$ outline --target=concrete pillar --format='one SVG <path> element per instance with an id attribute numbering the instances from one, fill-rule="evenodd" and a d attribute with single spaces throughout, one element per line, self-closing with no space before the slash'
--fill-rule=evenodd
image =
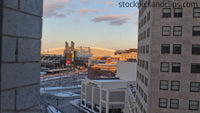
<path id="1" fill-rule="evenodd" d="M 92 107 L 91 105 L 93 111 L 94 109 L 94 87 L 92 87 L 92 103 L 91 101 L 92 105 Z"/>
<path id="2" fill-rule="evenodd" d="M 81 83 L 81 87 L 82 85 L 81 90 L 81 99 L 80 103 L 82 106 L 83 96 L 83 83 Z M 85 94 L 85 93 L 84 92 L 84 94 Z"/>
<path id="3" fill-rule="evenodd" d="M 40 106 L 39 108 L 40 101 L 40 55 L 41 45 L 42 23 L 42 18 L 43 0 L 0 0 L 0 33 L 1 31 L 0 38 L 0 47 L 1 45 L 0 52 L 0 84 L 1 88 L 0 95 L 1 93 L 0 108 L 0 113 L 23 113 L 40 113 Z"/>
<path id="4" fill-rule="evenodd" d="M 85 88 L 85 104 L 84 102 L 85 106 L 87 106 L 87 86 L 88 86 L 86 81 Z"/>
<path id="5" fill-rule="evenodd" d="M 99 107 L 100 109 L 99 108 L 99 113 L 103 112 L 102 111 L 102 87 L 100 87 L 100 98 Z"/>
<path id="6" fill-rule="evenodd" d="M 109 90 L 106 90 L 107 93 L 105 94 L 107 95 L 106 98 L 107 102 L 106 100 L 106 113 L 109 113 L 109 94 L 110 94 Z"/>

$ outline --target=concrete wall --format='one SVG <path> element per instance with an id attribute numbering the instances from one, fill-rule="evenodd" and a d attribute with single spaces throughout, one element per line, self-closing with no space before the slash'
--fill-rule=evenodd
<path id="1" fill-rule="evenodd" d="M 123 80 L 132 81 L 136 81 L 137 69 L 137 62 L 121 62 L 120 60 L 117 64 L 117 71 L 116 76 Z"/>
<path id="2" fill-rule="evenodd" d="M 0 6 L 1 10 L 2 10 L 0 19 L 2 23 L 0 27 L 2 30 L 0 37 L 1 47 L 1 56 L 0 73 L 1 99 L 1 107 L 0 112 L 3 113 L 17 113 L 15 112 L 22 113 L 20 112 L 27 113 L 39 113 L 40 111 L 39 105 L 40 101 L 40 91 L 39 93 L 40 85 L 40 54 L 41 44 L 42 22 L 42 14 L 43 0 L 1 0 L 2 7 Z"/>
<path id="3" fill-rule="evenodd" d="M 142 32 L 150 28 L 150 37 L 143 39 L 138 42 L 138 47 L 146 45 L 150 45 L 150 52 L 145 54 L 138 54 L 138 59 L 148 61 L 149 63 L 149 70 L 144 69 L 140 66 L 137 67 L 137 71 L 149 79 L 149 83 L 147 87 L 141 80 L 137 79 L 137 83 L 140 87 L 138 89 L 142 89 L 144 94 L 147 94 L 148 99 L 147 100 L 147 104 L 144 100 L 144 95 L 143 98 L 137 89 L 137 95 L 138 99 L 142 104 L 144 109 L 140 109 L 139 104 L 137 106 L 138 113 L 142 113 L 145 108 L 147 113 L 199 113 L 199 111 L 195 111 L 189 110 L 189 100 L 199 100 L 200 96 L 198 92 L 196 93 L 190 92 L 190 82 L 192 81 L 199 82 L 200 80 L 199 74 L 191 74 L 191 63 L 199 63 L 200 59 L 198 55 L 192 55 L 191 52 L 192 48 L 192 44 L 200 44 L 199 37 L 192 37 L 192 26 L 199 26 L 200 20 L 199 18 L 193 18 L 193 7 L 187 8 L 183 8 L 183 18 L 174 18 L 173 16 L 174 8 L 171 9 L 172 14 L 172 18 L 162 18 L 162 7 L 154 8 L 149 7 L 139 19 L 140 24 L 142 20 L 146 16 L 149 11 L 151 12 L 151 18 L 149 22 L 139 29 L 140 38 Z M 169 83 L 169 90 L 160 90 L 160 80 L 169 80 L 169 82 L 174 81 L 180 81 L 180 91 L 171 91 Z M 172 44 L 182 44 L 182 53 L 179 55 L 172 54 Z M 181 63 L 181 72 L 177 73 L 171 72 L 171 68 L 172 62 L 177 62 Z M 171 50 L 170 54 L 161 54 L 161 44 L 170 44 Z M 170 62 L 169 72 L 160 72 L 160 62 Z M 170 109 L 169 104 L 170 104 L 169 99 L 179 99 L 179 109 Z M 162 36 L 162 26 L 171 26 L 171 36 Z M 182 26 L 182 36 L 173 36 L 173 26 Z M 159 108 L 159 98 L 168 98 L 168 108 Z M 193 2 L 197 2 L 200 7 L 200 2 L 196 0 L 189 0 L 190 3 Z M 183 2 L 188 1 L 188 0 L 173 0 Z M 153 1 L 161 1 L 159 0 L 150 0 Z M 145 0 L 143 1 L 149 1 Z"/>
<path id="4" fill-rule="evenodd" d="M 102 111 L 104 111 L 107 113 L 109 112 L 109 109 L 116 108 L 116 109 L 118 108 L 122 109 L 124 113 L 127 113 L 127 107 L 126 103 L 127 101 L 126 97 L 127 93 L 126 87 L 127 89 L 127 83 L 126 81 L 118 80 L 118 83 L 117 80 L 92 80 L 86 79 L 82 82 L 82 86 L 86 85 L 85 93 L 83 90 L 85 89 L 82 87 L 81 98 L 82 102 L 84 99 L 86 102 L 91 101 L 93 111 L 96 103 L 97 106 L 98 104 L 100 108 L 99 113 Z M 104 108 L 106 109 L 103 109 Z"/>

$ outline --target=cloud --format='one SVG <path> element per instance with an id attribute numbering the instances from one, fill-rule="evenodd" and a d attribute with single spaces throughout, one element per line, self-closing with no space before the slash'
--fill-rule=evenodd
<path id="1" fill-rule="evenodd" d="M 138 9 L 136 12 L 135 10 L 132 14 L 131 12 L 130 15 L 138 15 L 139 13 Z"/>
<path id="2" fill-rule="evenodd" d="M 89 11 L 94 12 L 98 12 L 98 9 L 92 9 Z"/>
<path id="3" fill-rule="evenodd" d="M 106 11 L 110 8 L 105 8 L 103 9 L 102 10 L 102 11 Z"/>
<path id="4" fill-rule="evenodd" d="M 116 20 L 110 22 L 109 24 L 112 25 L 122 25 L 126 23 L 130 20 L 132 19 L 130 18 L 124 18 Z"/>
<path id="5" fill-rule="evenodd" d="M 106 2 L 106 5 L 112 6 L 116 6 L 116 3 L 114 2 Z"/>
<path id="6" fill-rule="evenodd" d="M 82 3 L 87 3 L 89 1 L 87 0 L 81 0 Z"/>
<path id="7" fill-rule="evenodd" d="M 98 11 L 98 9 L 91 9 L 87 8 L 83 8 L 79 10 L 79 15 L 83 15 L 89 13 L 95 13 L 93 12 L 97 13 Z"/>
<path id="8" fill-rule="evenodd" d="M 136 18 L 132 17 L 129 17 L 132 15 L 107 15 L 105 16 L 100 16 L 93 19 L 91 20 L 94 22 L 104 22 L 104 21 L 108 22 L 109 25 L 122 25 L 128 22 L 130 22 L 128 21 Z"/>
<path id="9" fill-rule="evenodd" d="M 96 22 L 109 21 L 110 21 L 122 18 L 123 17 L 127 17 L 127 15 L 108 15 L 106 16 L 100 16 L 93 19 L 92 21 Z"/>
<path id="10" fill-rule="evenodd" d="M 64 5 L 51 3 L 49 2 L 45 2 L 44 7 L 44 17 L 66 17 L 66 16 L 71 14 L 73 11 L 74 13 L 74 11 L 70 9 L 66 10 L 66 12 L 59 12 L 64 9 Z"/>
<path id="11" fill-rule="evenodd" d="M 82 8 L 84 9 L 80 9 L 79 14 L 79 15 L 83 15 L 87 13 L 88 13 L 89 9 L 87 8 Z"/>
<path id="12" fill-rule="evenodd" d="M 73 1 L 71 0 L 45 0 L 45 2 L 48 1 L 49 2 L 62 3 L 67 3 Z"/>
<path id="13" fill-rule="evenodd" d="M 101 0 L 96 0 L 97 3 L 103 3 L 105 1 Z"/>

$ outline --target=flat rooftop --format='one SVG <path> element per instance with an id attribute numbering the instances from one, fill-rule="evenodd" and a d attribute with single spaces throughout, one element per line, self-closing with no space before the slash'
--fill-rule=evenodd
<path id="1" fill-rule="evenodd" d="M 98 80 L 92 80 L 98 82 L 103 83 L 116 82 L 128 82 L 124 80 L 114 79 L 102 79 Z"/>

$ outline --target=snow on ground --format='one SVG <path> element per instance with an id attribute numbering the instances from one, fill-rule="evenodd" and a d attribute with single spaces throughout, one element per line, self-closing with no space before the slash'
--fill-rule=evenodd
<path id="1" fill-rule="evenodd" d="M 97 112 L 96 112 L 90 108 L 87 107 L 81 104 L 80 106 L 84 109 L 84 108 L 88 110 L 89 112 L 90 113 L 99 113 Z"/>
<path id="2" fill-rule="evenodd" d="M 40 79 L 41 82 L 51 80 L 60 79 L 68 77 L 70 77 L 70 75 L 63 75 L 59 76 L 49 77 L 42 79 L 44 78 Z"/>
<path id="3" fill-rule="evenodd" d="M 45 93 L 45 91 L 58 90 L 67 89 L 80 88 L 81 88 L 81 85 L 76 85 L 76 86 L 62 87 L 41 87 L 40 89 L 40 93 Z"/>
<path id="4" fill-rule="evenodd" d="M 71 104 L 81 110 L 87 113 L 99 113 L 97 112 L 96 112 L 91 109 L 84 106 L 80 104 L 80 99 L 77 99 L 70 101 Z"/>
<path id="5" fill-rule="evenodd" d="M 72 97 L 79 96 L 81 95 L 70 92 L 67 92 L 63 93 L 58 93 L 54 94 L 55 96 L 62 97 Z"/>
<path id="6" fill-rule="evenodd" d="M 70 101 L 71 104 L 77 108 L 85 112 L 86 113 L 92 113 L 88 111 L 80 106 L 80 99 L 78 99 Z"/>
<path id="7" fill-rule="evenodd" d="M 78 82 L 81 82 L 85 80 L 86 79 L 79 79 L 74 81 Z"/>
<path id="8" fill-rule="evenodd" d="M 50 104 L 47 108 L 48 113 L 60 113 L 62 112 L 55 110 L 57 109 L 52 106 Z"/>

